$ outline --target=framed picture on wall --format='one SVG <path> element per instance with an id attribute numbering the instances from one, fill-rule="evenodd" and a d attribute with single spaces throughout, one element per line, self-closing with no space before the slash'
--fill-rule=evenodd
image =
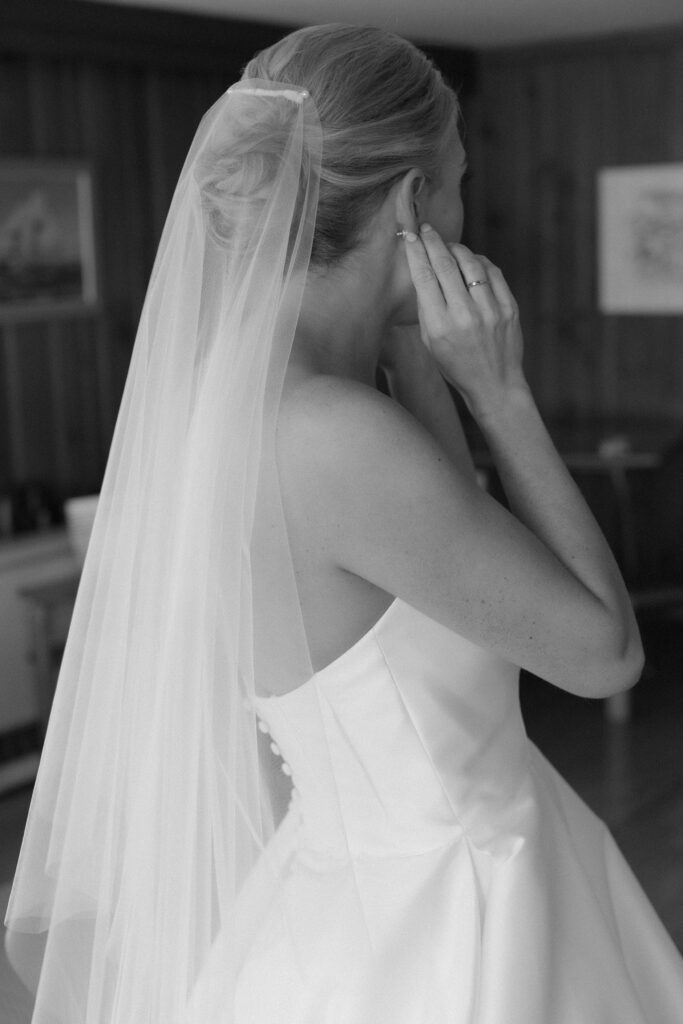
<path id="1" fill-rule="evenodd" d="M 599 306 L 602 312 L 610 314 L 674 314 L 683 312 L 683 164 L 671 164 L 603 168 L 598 175 L 598 248 Z"/>
<path id="2" fill-rule="evenodd" d="M 93 312 L 98 304 L 97 273 L 93 216 L 92 178 L 90 167 L 83 162 L 54 160 L 3 159 L 0 163 L 0 322 L 16 321 Z"/>

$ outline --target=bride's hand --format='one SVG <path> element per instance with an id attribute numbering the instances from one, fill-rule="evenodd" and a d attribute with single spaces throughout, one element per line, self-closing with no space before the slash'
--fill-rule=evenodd
<path id="1" fill-rule="evenodd" d="M 460 391 L 475 416 L 485 415 L 516 391 L 528 391 L 522 368 L 523 343 L 516 302 L 500 270 L 485 257 L 473 254 L 466 246 L 459 244 L 447 246 L 433 229 L 423 225 L 419 238 L 406 241 L 407 259 L 417 294 L 419 319 L 422 339 L 447 379 Z"/>

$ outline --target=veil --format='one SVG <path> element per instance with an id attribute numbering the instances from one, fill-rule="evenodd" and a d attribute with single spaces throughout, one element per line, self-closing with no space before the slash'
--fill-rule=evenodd
<path id="1" fill-rule="evenodd" d="M 230 88 L 206 114 L 197 131 L 175 191 L 150 280 L 66 646 L 6 918 L 9 962 L 34 994 L 34 1024 L 231 1024 L 235 986 L 248 945 L 266 916 L 292 934 L 295 910 L 281 894 L 278 881 L 291 813 L 279 805 L 289 782 L 257 719 L 258 698 L 290 691 L 312 675 L 280 499 L 275 453 L 276 416 L 310 258 L 323 147 L 315 106 L 307 91 L 266 81 L 243 80 Z"/>

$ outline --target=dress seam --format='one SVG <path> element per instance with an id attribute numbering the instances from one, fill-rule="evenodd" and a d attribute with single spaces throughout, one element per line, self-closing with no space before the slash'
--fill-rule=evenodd
<path id="1" fill-rule="evenodd" d="M 421 746 L 435 774 L 455 821 L 462 831 L 463 836 L 469 844 L 477 846 L 457 811 L 440 774 L 437 770 L 432 756 L 425 743 L 412 713 L 405 699 L 385 652 L 380 638 L 373 628 L 373 634 L 387 671 L 390 676 L 401 701 L 405 712 L 412 725 Z"/>

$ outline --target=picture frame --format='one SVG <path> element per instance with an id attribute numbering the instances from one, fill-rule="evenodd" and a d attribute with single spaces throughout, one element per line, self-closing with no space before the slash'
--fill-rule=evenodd
<path id="1" fill-rule="evenodd" d="M 94 224 L 92 169 L 85 161 L 14 158 L 0 160 L 0 324 L 4 323 L 94 313 L 99 306 L 99 295 Z"/>
<path id="2" fill-rule="evenodd" d="M 598 294 L 600 311 L 609 314 L 674 314 L 683 312 L 683 164 L 661 164 L 602 168 L 598 174 Z"/>

